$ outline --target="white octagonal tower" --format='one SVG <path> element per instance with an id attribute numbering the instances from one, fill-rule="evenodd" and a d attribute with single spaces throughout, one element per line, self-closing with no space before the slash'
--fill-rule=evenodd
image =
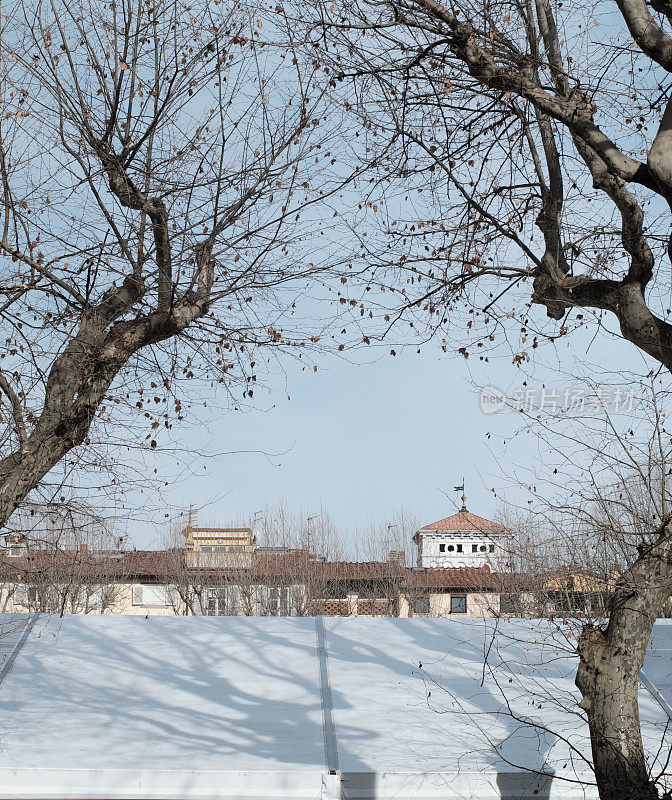
<path id="1" fill-rule="evenodd" d="M 463 506 L 459 512 L 449 517 L 423 527 L 414 534 L 413 540 L 417 547 L 417 567 L 424 568 L 480 567 L 487 565 L 492 569 L 501 569 L 506 562 L 510 539 L 510 533 L 504 526 L 471 513 Z"/>

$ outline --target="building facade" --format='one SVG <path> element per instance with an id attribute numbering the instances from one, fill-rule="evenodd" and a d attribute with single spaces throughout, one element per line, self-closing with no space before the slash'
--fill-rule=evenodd
<path id="1" fill-rule="evenodd" d="M 83 546 L 75 552 L 30 543 L 25 537 L 8 536 L 0 556 L 0 611 L 11 612 L 130 614 L 138 615 L 337 616 L 450 617 L 547 616 L 579 603 L 588 610 L 600 607 L 609 588 L 590 582 L 567 584 L 573 573 L 541 576 L 514 575 L 505 569 L 511 534 L 504 526 L 476 515 L 463 508 L 456 514 L 421 528 L 413 536 L 417 549 L 417 566 L 407 567 L 401 553 L 391 552 L 386 561 L 352 562 L 327 560 L 307 550 L 256 546 L 256 531 L 251 528 L 187 527 L 183 532 L 184 546 L 156 551 L 92 551 Z"/>
<path id="2" fill-rule="evenodd" d="M 505 564 L 511 538 L 509 533 L 504 526 L 471 513 L 463 506 L 459 512 L 449 517 L 430 524 L 417 531 L 413 538 L 417 548 L 417 566 L 421 569 L 464 568 L 479 568 L 487 565 L 492 570 L 501 569 Z"/>
<path id="3" fill-rule="evenodd" d="M 254 528 L 205 528 L 188 526 L 181 532 L 185 538 L 188 566 L 194 568 L 217 568 L 252 569 L 254 564 L 255 546 L 257 537 Z"/>
<path id="4" fill-rule="evenodd" d="M 12 555 L 8 549 L 0 558 L 0 612 L 20 612 L 155 615 L 318 616 L 453 616 L 497 616 L 499 606 L 498 577 L 487 568 L 417 570 L 401 564 L 397 559 L 372 562 L 339 562 L 322 560 L 305 550 L 290 550 L 278 553 L 255 552 L 252 568 L 221 567 L 192 562 L 192 551 L 185 547 L 170 550 L 94 553 L 88 550 L 69 552 L 40 549 Z"/>

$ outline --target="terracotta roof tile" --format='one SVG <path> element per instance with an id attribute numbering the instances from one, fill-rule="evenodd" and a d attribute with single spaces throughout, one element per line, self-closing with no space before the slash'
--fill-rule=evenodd
<path id="1" fill-rule="evenodd" d="M 256 552 L 254 571 L 255 578 L 287 577 L 291 578 L 305 573 L 310 561 L 310 555 L 308 551 L 299 549 L 286 552 L 274 553 Z"/>
<path id="2" fill-rule="evenodd" d="M 320 560 L 306 550 L 297 550 L 281 553 L 257 552 L 254 570 L 214 569 L 187 569 L 184 560 L 185 551 L 180 549 L 157 551 L 125 551 L 121 553 L 93 553 L 89 551 L 34 551 L 27 557 L 7 557 L 0 553 L 0 578 L 7 580 L 22 579 L 28 581 L 41 574 L 46 579 L 53 569 L 71 570 L 73 575 L 88 576 L 93 580 L 115 580 L 128 581 L 145 579 L 169 582 L 179 576 L 191 575 L 193 580 L 211 580 L 217 577 L 259 582 L 343 581 L 392 581 L 400 587 L 414 588 L 423 591 L 461 589 L 486 591 L 501 587 L 504 576 L 492 573 L 487 566 L 476 568 L 438 568 L 419 570 L 391 561 L 352 562 Z"/>
<path id="3" fill-rule="evenodd" d="M 461 511 L 449 517 L 425 526 L 419 530 L 425 531 L 434 530 L 494 532 L 502 532 L 506 530 L 504 526 L 476 515 L 467 511 Z"/>
<path id="4" fill-rule="evenodd" d="M 35 574 L 47 575 L 55 570 L 70 571 L 81 576 L 88 575 L 102 579 L 130 579 L 134 577 L 160 577 L 170 575 L 175 571 L 175 566 L 182 557 L 182 551 L 177 550 L 105 552 L 50 550 L 45 549 L 33 551 L 21 557 L 9 557 L 3 553 L 0 557 L 0 573 L 3 577 L 14 575 L 21 576 L 27 580 Z"/>
<path id="5" fill-rule="evenodd" d="M 428 590 L 437 589 L 469 589 L 485 591 L 497 588 L 499 575 L 491 573 L 490 568 L 486 565 L 478 568 L 465 567 L 461 568 L 436 568 L 413 571 L 406 577 L 406 585 L 411 588 Z"/>

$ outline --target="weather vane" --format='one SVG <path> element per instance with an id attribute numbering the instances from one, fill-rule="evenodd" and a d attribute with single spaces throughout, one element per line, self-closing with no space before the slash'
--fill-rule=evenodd
<path id="1" fill-rule="evenodd" d="M 463 481 L 461 485 L 454 486 L 454 490 L 457 492 L 462 492 L 461 498 L 462 502 L 462 506 L 460 510 L 462 512 L 467 512 L 466 502 L 465 485 L 465 480 L 463 476 Z"/>

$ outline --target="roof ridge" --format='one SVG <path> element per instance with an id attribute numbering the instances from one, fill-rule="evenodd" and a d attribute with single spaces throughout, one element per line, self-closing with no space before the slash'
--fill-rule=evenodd
<path id="1" fill-rule="evenodd" d="M 505 531 L 507 527 L 469 511 L 460 510 L 454 514 L 422 527 L 419 531 L 432 530 L 438 530 L 487 531 L 491 532 L 498 531 Z"/>

